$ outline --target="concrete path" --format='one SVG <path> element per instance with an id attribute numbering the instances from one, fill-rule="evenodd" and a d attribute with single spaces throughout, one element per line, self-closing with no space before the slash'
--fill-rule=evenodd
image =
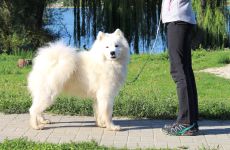
<path id="1" fill-rule="evenodd" d="M 31 140 L 36 141 L 42 142 L 63 143 L 67 143 L 71 141 L 76 142 L 96 140 L 100 145 L 113 146 L 119 148 L 126 147 L 130 149 L 139 148 L 172 148 L 187 149 L 210 148 L 230 150 L 230 121 L 200 121 L 200 126 L 201 134 L 197 136 L 191 137 L 187 137 L 167 136 L 161 132 L 161 127 L 166 123 L 170 123 L 173 121 L 163 120 L 139 120 L 125 119 L 115 118 L 115 123 L 121 126 L 124 130 L 115 132 L 113 131 L 109 131 L 105 129 L 96 127 L 93 117 L 65 116 L 52 115 L 46 114 L 45 117 L 51 120 L 52 124 L 46 126 L 45 130 L 39 130 L 39 131 L 31 129 L 28 122 L 29 118 L 29 114 L 19 114 L 5 115 L 0 113 L 0 143 L 6 138 L 11 139 L 22 137 L 26 137 Z"/>

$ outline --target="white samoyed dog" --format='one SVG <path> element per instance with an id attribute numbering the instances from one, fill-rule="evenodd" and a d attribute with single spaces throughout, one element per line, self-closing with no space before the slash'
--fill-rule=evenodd
<path id="1" fill-rule="evenodd" d="M 34 57 L 32 70 L 28 77 L 28 88 L 32 96 L 33 101 L 30 110 L 29 108 L 30 116 L 30 125 L 35 129 L 43 129 L 45 124 L 50 123 L 50 121 L 45 119 L 42 114 L 54 101 L 58 94 L 62 92 L 74 96 L 88 97 L 94 99 L 94 113 L 96 121 L 96 125 L 100 127 L 105 127 L 111 130 L 120 130 L 119 126 L 113 124 L 112 117 L 114 99 L 125 80 L 127 72 L 127 66 L 129 59 L 129 47 L 128 43 L 120 29 L 118 29 L 113 33 L 107 33 L 99 32 L 95 41 L 90 51 L 82 51 L 76 52 L 74 48 L 68 47 L 61 43 L 57 43 L 49 44 L 49 46 L 38 49 L 37 57 Z"/>

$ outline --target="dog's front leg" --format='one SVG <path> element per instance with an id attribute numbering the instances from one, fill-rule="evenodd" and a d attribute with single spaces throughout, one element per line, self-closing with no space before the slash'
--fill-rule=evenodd
<path id="1" fill-rule="evenodd" d="M 95 99 L 93 108 L 94 110 L 94 115 L 96 123 L 97 126 L 102 127 L 103 127 L 104 129 L 105 125 L 101 125 L 103 124 L 99 121 L 99 119 L 98 115 L 99 117 L 98 112 L 98 108 L 97 99 L 96 101 Z"/>
<path id="2" fill-rule="evenodd" d="M 110 130 L 119 130 L 121 129 L 120 126 L 116 125 L 113 124 L 112 118 L 113 108 L 114 96 L 110 96 L 106 94 L 104 93 L 106 92 L 102 92 L 97 94 L 97 112 L 98 112 L 96 121 L 98 126 L 101 127 L 105 127 Z"/>

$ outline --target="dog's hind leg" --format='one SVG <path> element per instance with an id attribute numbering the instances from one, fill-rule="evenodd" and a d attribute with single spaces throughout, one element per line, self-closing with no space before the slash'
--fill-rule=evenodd
<path id="1" fill-rule="evenodd" d="M 38 122 L 40 122 L 42 124 L 50 124 L 52 122 L 50 120 L 43 118 L 45 117 L 41 114 L 39 115 L 38 116 Z"/>
<path id="2" fill-rule="evenodd" d="M 35 96 L 33 100 L 33 103 L 30 109 L 30 126 L 31 124 L 32 128 L 37 129 L 37 130 L 45 128 L 44 127 L 43 123 L 44 124 L 50 123 L 50 121 L 45 119 L 44 118 L 42 114 L 43 112 L 44 111 L 52 104 L 53 100 L 51 96 L 47 96 L 46 98 L 38 96 L 37 97 Z"/>
<path id="3" fill-rule="evenodd" d="M 40 124 L 39 124 L 38 120 L 39 108 L 39 99 L 38 97 L 34 97 L 33 99 L 33 103 L 30 109 L 29 108 L 30 116 L 30 124 L 33 129 L 39 130 L 44 128 L 44 126 Z"/>

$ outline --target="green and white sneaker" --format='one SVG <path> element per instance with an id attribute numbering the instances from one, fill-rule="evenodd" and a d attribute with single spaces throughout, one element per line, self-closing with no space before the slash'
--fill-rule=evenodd
<path id="1" fill-rule="evenodd" d="M 195 122 L 193 125 L 185 124 L 184 124 L 175 123 L 171 125 L 165 125 L 162 129 L 163 132 L 169 135 L 178 136 L 194 136 L 198 134 L 199 128 L 198 130 L 198 126 Z"/>

